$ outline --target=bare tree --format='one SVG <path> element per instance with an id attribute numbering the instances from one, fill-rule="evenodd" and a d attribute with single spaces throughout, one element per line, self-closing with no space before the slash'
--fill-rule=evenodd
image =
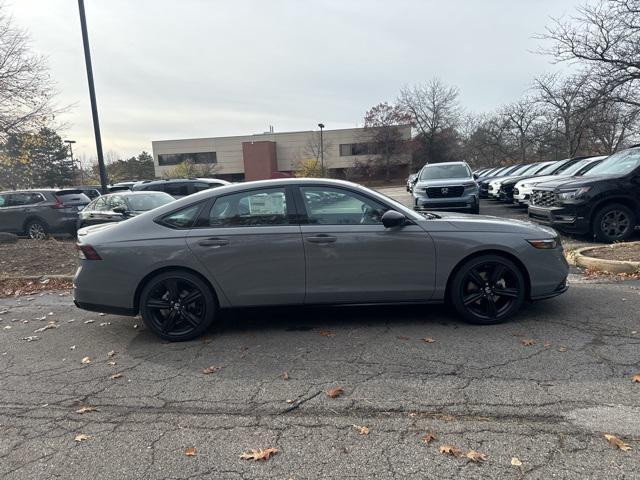
<path id="1" fill-rule="evenodd" d="M 409 139 L 404 139 L 399 126 L 410 124 L 411 118 L 399 107 L 384 102 L 374 106 L 365 114 L 364 123 L 365 134 L 367 143 L 372 145 L 373 155 L 382 161 L 385 171 L 385 180 L 390 180 L 391 165 L 398 155 L 408 150 Z"/>
<path id="2" fill-rule="evenodd" d="M 505 105 L 501 110 L 500 115 L 504 121 L 504 126 L 517 147 L 519 161 L 524 163 L 530 155 L 531 147 L 535 144 L 538 131 L 536 127 L 542 117 L 542 112 L 540 106 L 537 102 L 530 98 L 525 97 L 515 102 Z"/>
<path id="3" fill-rule="evenodd" d="M 627 146 L 637 139 L 639 126 L 640 114 L 640 107 L 620 102 L 609 101 L 600 105 L 594 113 L 590 127 L 594 145 L 598 149 L 598 153 L 609 154 Z"/>
<path id="4" fill-rule="evenodd" d="M 323 153 L 326 159 L 328 153 L 333 149 L 333 143 L 325 138 L 321 138 L 320 132 L 312 132 L 305 143 L 305 144 L 298 152 L 296 170 L 307 172 L 307 176 L 322 176 L 321 161 Z M 324 167 L 326 172 L 327 167 L 326 161 Z M 319 172 L 318 175 L 312 173 L 314 172 Z"/>
<path id="5" fill-rule="evenodd" d="M 55 93 L 48 73 L 48 69 L 44 58 L 30 52 L 30 40 L 26 31 L 15 26 L 12 17 L 7 14 L 5 5 L 0 2 L 0 140 L 6 140 L 7 135 L 40 128 L 51 122 L 52 118 L 57 112 L 52 103 L 52 97 Z"/>
<path id="6" fill-rule="evenodd" d="M 640 87 L 640 0 L 600 0 L 577 9 L 577 15 L 569 18 L 556 18 L 540 38 L 551 41 L 553 45 L 540 51 L 551 55 L 559 62 L 576 62 L 584 65 L 603 93 L 615 100 L 640 107 L 640 102 L 637 92 Z"/>
<path id="7" fill-rule="evenodd" d="M 597 106 L 603 102 L 603 98 L 600 93 L 590 89 L 589 74 L 579 74 L 563 78 L 558 75 L 549 75 L 535 79 L 534 87 L 536 92 L 536 100 L 542 106 L 545 118 L 549 125 L 555 125 L 557 134 L 563 137 L 565 154 L 569 157 L 575 156 L 583 145 L 589 130 L 591 119 Z"/>

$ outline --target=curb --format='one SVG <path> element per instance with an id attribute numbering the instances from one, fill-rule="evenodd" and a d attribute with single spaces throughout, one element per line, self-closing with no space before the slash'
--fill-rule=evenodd
<path id="1" fill-rule="evenodd" d="M 640 262 L 630 261 L 611 260 L 592 257 L 584 254 L 592 250 L 604 248 L 601 246 L 590 246 L 578 249 L 572 254 L 567 256 L 569 263 L 579 267 L 595 269 L 596 270 L 614 274 L 623 274 L 621 273 L 631 274 L 640 271 Z"/>
<path id="2" fill-rule="evenodd" d="M 36 281 L 46 279 L 57 279 L 61 280 L 72 281 L 74 276 L 72 275 L 62 275 L 54 274 L 52 275 L 26 276 L 8 277 L 0 277 L 0 281 Z"/>

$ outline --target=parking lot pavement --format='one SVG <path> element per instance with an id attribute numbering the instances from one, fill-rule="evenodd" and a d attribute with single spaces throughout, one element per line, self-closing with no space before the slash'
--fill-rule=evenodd
<path id="1" fill-rule="evenodd" d="M 535 478 L 636 478 L 640 469 L 640 385 L 631 379 L 640 372 L 639 291 L 637 284 L 576 283 L 564 296 L 527 306 L 514 322 L 488 327 L 471 326 L 458 321 L 446 307 L 302 308 L 246 310 L 225 313 L 218 329 L 197 341 L 175 344 L 160 342 L 137 319 L 95 314 L 74 309 L 69 294 L 0 299 L 0 479 L 222 478 L 227 479 L 304 478 Z M 440 453 L 439 448 L 447 444 L 488 455 L 484 464 Z M 254 462 L 238 458 L 244 450 L 278 448 L 278 453 L 268 461 Z M 608 444 L 603 434 L 615 434 L 633 448 L 625 452 Z M 324 391 L 342 386 L 344 394 L 330 399 Z M 429 432 L 438 438 L 427 445 L 420 439 Z M 354 425 L 370 428 L 365 436 Z M 196 449 L 195 456 L 184 455 L 188 448 Z M 86 405 L 98 409 L 79 414 Z"/>

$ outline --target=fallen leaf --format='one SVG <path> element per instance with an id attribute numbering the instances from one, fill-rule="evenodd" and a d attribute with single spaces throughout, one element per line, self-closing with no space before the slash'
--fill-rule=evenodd
<path id="1" fill-rule="evenodd" d="M 289 380 L 290 377 L 289 376 L 288 372 L 285 371 L 283 374 L 283 380 Z"/>
<path id="2" fill-rule="evenodd" d="M 428 444 L 432 442 L 433 441 L 437 440 L 437 436 L 434 434 L 430 432 L 427 433 L 421 437 L 422 442 L 423 442 L 426 444 Z"/>
<path id="3" fill-rule="evenodd" d="M 40 333 L 45 331 L 49 329 L 54 329 L 58 328 L 58 325 L 53 323 L 49 323 L 43 327 L 34 330 L 34 333 Z"/>
<path id="4" fill-rule="evenodd" d="M 91 436 L 84 434 L 77 434 L 74 438 L 74 439 L 76 442 L 80 442 L 88 440 L 92 438 Z"/>
<path id="5" fill-rule="evenodd" d="M 286 403 L 291 404 L 295 402 L 295 400 L 291 399 L 286 399 L 286 401 L 285 399 Z"/>
<path id="6" fill-rule="evenodd" d="M 80 414 L 81 414 L 98 411 L 98 410 L 96 407 L 92 406 L 84 406 L 74 412 Z"/>
<path id="7" fill-rule="evenodd" d="M 543 345 L 544 348 L 549 348 L 551 345 L 551 343 L 549 342 L 544 342 Z"/>
<path id="8" fill-rule="evenodd" d="M 433 343 L 436 341 L 433 338 L 429 337 L 423 337 L 425 338 L 421 338 L 420 340 L 425 343 Z"/>
<path id="9" fill-rule="evenodd" d="M 23 337 L 22 340 L 24 340 L 28 342 L 31 342 L 39 340 L 40 337 L 33 335 L 35 336 L 31 336 Z"/>
<path id="10" fill-rule="evenodd" d="M 339 397 L 343 392 L 344 394 L 344 389 L 341 387 L 333 387 L 325 392 L 327 396 L 331 398 L 335 398 Z"/>
<path id="11" fill-rule="evenodd" d="M 216 372 L 220 370 L 223 367 L 217 366 L 210 366 L 202 370 L 203 375 L 204 374 L 211 374 Z"/>
<path id="12" fill-rule="evenodd" d="M 612 445 L 616 447 L 621 450 L 626 451 L 631 450 L 631 446 L 626 443 L 619 438 L 613 435 L 609 434 L 604 434 L 605 439 Z"/>
<path id="13" fill-rule="evenodd" d="M 87 320 L 82 323 L 86 324 L 90 324 L 95 322 L 95 320 Z"/>
<path id="14" fill-rule="evenodd" d="M 278 449 L 274 448 L 266 448 L 268 449 L 255 450 L 251 450 L 242 453 L 240 457 L 241 459 L 258 461 L 261 460 L 267 460 L 278 452 Z"/>
<path id="15" fill-rule="evenodd" d="M 537 343 L 536 340 L 532 339 L 525 339 L 521 341 L 522 345 L 527 346 L 532 346 L 536 344 Z"/>
<path id="16" fill-rule="evenodd" d="M 319 336 L 330 337 L 335 335 L 335 334 L 328 330 L 320 330 L 319 334 L 321 335 Z"/>
<path id="17" fill-rule="evenodd" d="M 123 375 L 120 373 L 115 373 L 110 376 L 110 379 L 115 380 L 122 377 Z"/>
<path id="18" fill-rule="evenodd" d="M 358 431 L 360 435 L 368 435 L 369 433 L 369 428 L 365 426 L 361 426 L 353 424 L 352 426 Z"/>
<path id="19" fill-rule="evenodd" d="M 111 322 L 103 322 L 98 325 L 102 327 L 106 326 L 111 325 Z"/>
<path id="20" fill-rule="evenodd" d="M 522 466 L 522 462 L 516 457 L 512 457 L 511 461 L 511 465 L 514 466 L 518 467 Z"/>
<path id="21" fill-rule="evenodd" d="M 640 383 L 640 374 L 637 374 L 632 377 L 632 381 L 636 383 Z"/>
<path id="22" fill-rule="evenodd" d="M 192 448 L 187 448 L 185 451 L 185 456 L 190 456 L 188 457 L 196 456 L 197 452 L 196 448 L 190 447 Z"/>
<path id="23" fill-rule="evenodd" d="M 76 347 L 77 346 L 73 345 L 68 349 L 73 350 L 77 349 L 76 348 Z"/>
<path id="24" fill-rule="evenodd" d="M 473 450 L 469 450 L 464 456 L 473 462 L 478 463 L 482 463 L 487 460 L 487 455 Z"/>
<path id="25" fill-rule="evenodd" d="M 82 365 L 83 364 L 90 364 L 92 361 L 90 357 L 88 355 L 81 360 Z"/>
<path id="26" fill-rule="evenodd" d="M 561 346 L 558 348 L 558 352 L 566 352 L 568 350 L 567 347 Z"/>
<path id="27" fill-rule="evenodd" d="M 37 319 L 35 320 L 37 320 L 41 321 L 46 319 L 47 318 L 46 315 L 44 316 L 35 318 Z"/>
<path id="28" fill-rule="evenodd" d="M 107 355 L 108 358 L 114 357 L 116 354 L 117 353 L 113 350 L 112 350 L 108 352 Z"/>
<path id="29" fill-rule="evenodd" d="M 451 455 L 456 457 L 460 457 L 462 455 L 462 451 L 458 448 L 452 445 L 446 444 L 439 446 L 439 449 L 440 453 L 445 454 Z"/>
<path id="30" fill-rule="evenodd" d="M 106 363 L 108 364 L 106 365 L 112 366 L 116 366 L 116 362 L 114 361 L 110 361 Z"/>

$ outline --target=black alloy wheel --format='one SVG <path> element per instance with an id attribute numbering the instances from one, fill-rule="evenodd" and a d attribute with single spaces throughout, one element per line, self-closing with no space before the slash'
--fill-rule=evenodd
<path id="1" fill-rule="evenodd" d="M 622 241 L 626 240 L 632 235 L 635 228 L 636 219 L 632 211 L 622 204 L 613 204 L 604 207 L 597 212 L 594 218 L 593 227 L 593 233 L 598 240 L 609 243 L 617 241 Z"/>
<path id="2" fill-rule="evenodd" d="M 157 335 L 166 340 L 173 341 L 184 341 L 193 339 L 204 333 L 214 321 L 216 306 L 215 300 L 209 286 L 197 276 L 187 272 L 169 271 L 152 278 L 145 286 L 140 297 L 140 311 L 146 325 Z"/>
<path id="3" fill-rule="evenodd" d="M 458 313 L 468 322 L 478 324 L 495 324 L 505 321 L 518 311 L 523 304 L 526 294 L 526 286 L 522 272 L 513 262 L 506 258 L 498 255 L 484 255 L 467 261 L 457 272 L 451 284 L 451 300 Z"/>

